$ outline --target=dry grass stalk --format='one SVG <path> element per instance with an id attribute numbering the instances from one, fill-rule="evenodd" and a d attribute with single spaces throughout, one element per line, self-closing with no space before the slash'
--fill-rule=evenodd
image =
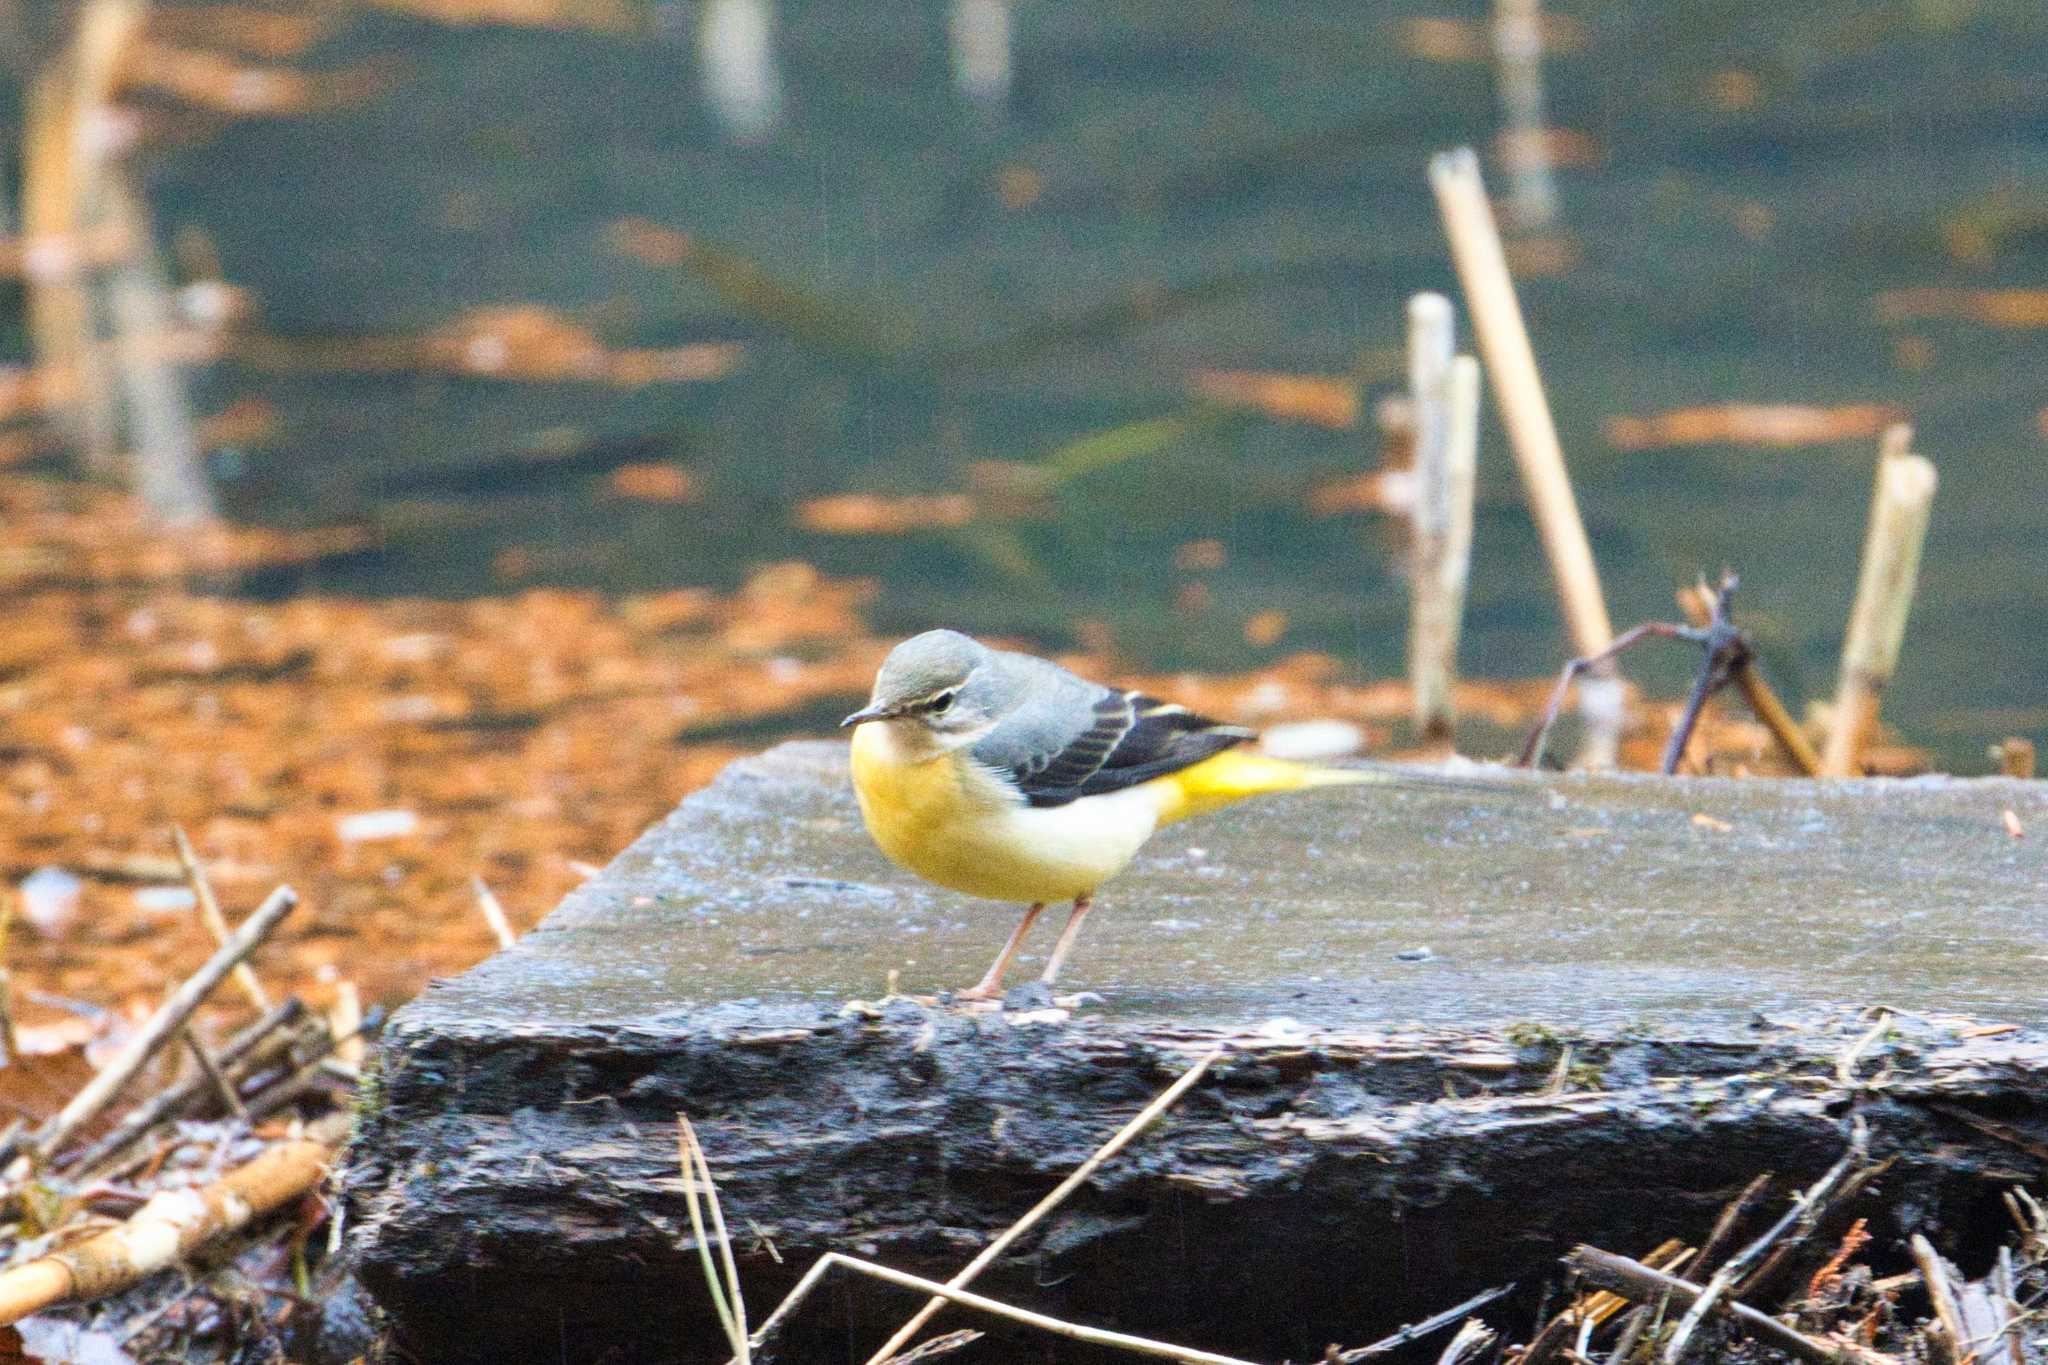
<path id="1" fill-rule="evenodd" d="M 1254 1365 L 1241 1359 L 1066 1321 L 837 1252 L 829 1252 L 820 1257 L 755 1336 L 756 1344 L 791 1310 L 803 1301 L 832 1268 L 841 1266 L 858 1273 L 1076 1341 L 1134 1354 L 1198 1365 Z"/>
<path id="2" fill-rule="evenodd" d="M 1888 430 L 1883 439 L 1857 591 L 1844 644 L 1833 715 L 1822 762 L 1824 776 L 1855 776 L 1864 744 L 1876 726 L 1882 692 L 1894 674 L 1917 584 L 1920 558 L 1939 475 L 1931 461 L 1910 451 L 1911 429 L 1901 424 Z"/>
<path id="3" fill-rule="evenodd" d="M 472 880 L 479 910 L 493 933 L 501 949 L 508 949 L 516 943 L 517 937 L 511 926 L 501 903 L 481 877 L 477 876 Z"/>
<path id="4" fill-rule="evenodd" d="M 946 1283 L 953 1290 L 966 1286 L 1022 1236 L 1080 1188 L 1093 1173 L 1153 1125 L 1225 1054 L 1220 1048 L 1202 1056 L 1016 1222 L 996 1238 Z M 868 1358 L 867 1365 L 880 1365 L 901 1350 L 945 1305 L 945 1296 L 935 1296 Z"/>
<path id="5" fill-rule="evenodd" d="M 9 1324 L 58 1302 L 95 1300 L 125 1289 L 158 1270 L 174 1264 L 197 1246 L 238 1228 L 318 1187 L 348 1128 L 348 1116 L 335 1113 L 310 1125 L 302 1137 L 281 1143 L 206 1187 L 159 1192 L 125 1223 L 71 1247 L 0 1273 L 0 1325 Z"/>
<path id="6" fill-rule="evenodd" d="M 1455 723 L 1452 695 L 1456 674 L 1456 654 L 1469 569 L 1477 430 L 1477 362 L 1455 356 L 1452 304 L 1439 293 L 1414 295 L 1409 304 L 1409 384 L 1415 424 L 1416 489 L 1410 571 L 1411 607 L 1409 666 L 1417 731 L 1427 739 L 1450 739 Z"/>
<path id="7" fill-rule="evenodd" d="M 173 825 L 173 836 L 179 861 L 195 897 L 201 920 L 218 945 L 226 945 L 231 935 L 231 930 L 208 878 L 183 827 Z M 233 974 L 236 983 L 250 1003 L 260 1013 L 268 1012 L 272 1007 L 268 995 L 250 964 L 244 962 L 237 964 Z"/>
<path id="8" fill-rule="evenodd" d="M 749 1339 L 745 1304 L 718 1194 L 700 1142 L 686 1116 L 677 1114 L 678 1144 L 684 1192 L 692 1228 L 713 1303 L 738 1365 L 750 1365 L 752 1345 Z M 719 1259 L 714 1262 L 702 1207 L 707 1201 L 719 1249 Z"/>
<path id="9" fill-rule="evenodd" d="M 85 1124 L 102 1112 L 157 1051 L 180 1032 L 206 997 L 224 980 L 234 966 L 256 949 L 299 901 L 295 892 L 281 886 L 258 908 L 195 974 L 181 984 L 121 1051 L 60 1111 L 35 1132 L 29 1143 L 38 1156 L 46 1160 Z"/>
<path id="10" fill-rule="evenodd" d="M 1579 512 L 1533 350 L 1475 154 L 1467 147 L 1434 157 L 1428 171 L 1480 349 L 1557 586 L 1562 613 L 1578 654 L 1591 657 L 1607 650 L 1614 636 L 1590 546 Z M 1597 766 L 1612 766 L 1622 712 L 1618 681 L 1608 674 L 1581 684 L 1581 702 L 1588 716 L 1588 761 Z"/>

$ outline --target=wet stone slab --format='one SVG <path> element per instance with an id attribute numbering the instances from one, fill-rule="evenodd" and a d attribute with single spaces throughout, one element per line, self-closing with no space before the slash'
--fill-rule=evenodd
<path id="1" fill-rule="evenodd" d="M 1731 1187 L 1766 1169 L 1792 1181 L 1833 1161 L 1852 1108 L 1901 1162 L 1888 1186 L 1968 1240 L 2003 1178 L 2037 1177 L 2048 1133 L 2041 1026 L 2048 1021 L 2048 784 L 1992 780 L 1830 784 L 1515 776 L 1505 791 L 1343 789 L 1270 799 L 1171 829 L 1104 895 L 1062 984 L 1101 995 L 1069 1014 L 969 1012 L 929 997 L 978 976 L 1016 912 L 928 887 L 889 867 L 859 830 L 840 745 L 801 743 L 732 766 L 508 952 L 428 992 L 394 1020 L 347 1184 L 362 1274 L 423 1358 L 722 1359 L 687 1236 L 674 1159 L 673 1114 L 692 1114 L 737 1219 L 750 1297 L 766 1306 L 819 1251 L 861 1248 L 942 1279 L 1204 1049 L 1230 1053 L 1156 1136 L 1113 1166 L 985 1286 L 1048 1310 L 1257 1358 L 1305 1357 L 1439 1308 L 1483 1284 L 1534 1274 L 1575 1238 L 1636 1250 L 1705 1226 Z M 904 1305 L 899 1293 L 863 1286 L 806 1315 L 786 1359 L 832 1361 L 877 1343 Z M 1868 1005 L 1892 1009 L 1893 1026 L 1871 1036 Z M 880 1002 L 892 971 L 908 997 Z"/>

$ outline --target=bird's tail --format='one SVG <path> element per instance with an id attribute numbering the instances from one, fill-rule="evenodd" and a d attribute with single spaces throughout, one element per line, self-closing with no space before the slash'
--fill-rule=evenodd
<path id="1" fill-rule="evenodd" d="M 1211 811 L 1255 795 L 1329 786 L 1365 784 L 1496 791 L 1512 784 L 1508 780 L 1490 781 L 1483 776 L 1449 775 L 1425 769 L 1386 764 L 1340 768 L 1326 767 L 1269 757 L 1250 750 L 1230 748 L 1169 777 L 1174 798 L 1160 817 L 1163 824 Z"/>

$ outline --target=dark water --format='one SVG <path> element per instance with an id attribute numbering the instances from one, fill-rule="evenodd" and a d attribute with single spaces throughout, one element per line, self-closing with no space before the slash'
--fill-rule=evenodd
<path id="1" fill-rule="evenodd" d="M 613 346 L 743 340 L 745 369 L 720 383 L 617 388 L 217 368 L 204 378 L 204 407 L 260 394 L 284 416 L 267 443 L 218 456 L 224 497 L 240 515 L 279 522 L 374 521 L 388 548 L 271 586 L 370 593 L 498 591 L 493 556 L 524 546 L 536 581 L 625 589 L 735 581 L 756 563 L 791 556 L 882 582 L 877 624 L 903 632 L 939 622 L 1064 644 L 1077 618 L 1102 618 L 1128 653 L 1152 664 L 1235 670 L 1303 647 L 1332 650 L 1368 678 L 1399 672 L 1406 610 L 1385 524 L 1305 515 L 1307 487 L 1375 460 L 1372 435 L 1196 410 L 1187 377 L 1200 368 L 1363 374 L 1391 389 L 1407 295 L 1453 284 L 1422 166 L 1439 148 L 1490 143 L 1499 119 L 1490 68 L 1406 56 L 1399 21 L 1479 7 L 1109 0 L 1013 6 L 1012 87 L 996 102 L 963 96 L 949 67 L 944 4 L 838 0 L 775 7 L 777 115 L 750 140 L 710 106 L 692 4 L 659 6 L 638 36 L 448 27 L 364 12 L 314 50 L 313 65 L 384 64 L 392 88 L 362 105 L 303 117 L 247 120 L 149 159 L 148 193 L 165 233 L 197 226 L 216 244 L 227 278 L 256 292 L 266 331 L 307 338 L 425 331 L 474 306 L 534 300 L 591 324 Z M 1669 615 L 1673 585 L 1733 563 L 1770 672 L 1795 697 L 1827 694 L 1853 583 L 1875 441 L 1782 450 L 1707 445 L 1629 454 L 1608 444 L 1602 419 L 1707 403 L 1899 404 L 1943 474 L 1922 591 L 1888 714 L 1960 771 L 1982 771 L 1984 744 L 2010 732 L 2048 739 L 2048 333 L 1959 320 L 1880 322 L 1873 301 L 1889 289 L 2048 285 L 2048 10 L 2022 0 L 1782 3 L 1563 4 L 1585 41 L 1546 63 L 1552 123 L 1598 139 L 1598 164 L 1560 172 L 1561 222 L 1579 264 L 1522 290 L 1617 624 Z M 814 536 L 793 525 L 792 506 L 821 493 L 957 491 L 974 460 L 1040 461 L 1095 433 L 1178 417 L 1178 435 L 1059 486 L 1040 516 L 888 538 Z M 1488 676 L 1550 671 L 1565 647 L 1503 440 L 1487 429 L 1465 669 Z M 646 266 L 616 251 L 608 229 L 630 215 L 686 231 L 731 256 L 708 268 Z M 623 502 L 601 494 L 609 466 L 656 457 L 680 460 L 705 490 L 686 507 Z M 1175 546 L 1202 537 L 1225 544 L 1205 613 L 1176 612 Z M 1644 655 L 1635 675 L 1676 690 L 1692 660 Z M 1245 619 L 1275 608 L 1291 623 L 1271 647 L 1246 644 Z M 1017 208 L 998 191 L 1036 177 L 1036 198 Z"/>

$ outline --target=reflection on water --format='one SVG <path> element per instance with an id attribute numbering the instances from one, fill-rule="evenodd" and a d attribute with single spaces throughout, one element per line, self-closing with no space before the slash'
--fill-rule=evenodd
<path id="1" fill-rule="evenodd" d="M 1405 299 L 1420 288 L 1456 293 L 1422 171 L 1429 153 L 1467 141 L 1520 158 L 1540 135 L 1557 212 L 1510 245 L 1617 624 L 1670 615 L 1673 585 L 1733 563 L 1770 673 L 1797 699 L 1830 690 L 1875 455 L 1870 423 L 1902 411 L 1943 473 L 1921 596 L 1887 714 L 1968 772 L 2000 734 L 2048 727 L 2048 455 L 2045 317 L 2024 291 L 2048 283 L 2048 15 L 2028 0 L 1547 6 L 1542 93 L 1495 81 L 1494 47 L 1515 48 L 1517 6 L 1403 2 L 1363 9 L 1287 0 L 1251 6 L 668 0 L 602 31 L 430 23 L 431 0 L 409 0 L 333 22 L 290 59 L 320 73 L 369 73 L 323 107 L 236 120 L 159 108 L 146 192 L 163 234 L 203 242 L 268 338 L 203 372 L 201 409 L 274 415 L 226 429 L 213 460 L 231 510 L 259 520 L 373 523 L 385 549 L 308 571 L 298 588 L 466 594 L 543 581 L 620 588 L 737 581 L 750 565 L 787 556 L 882 581 L 878 623 L 905 631 L 939 621 L 1063 644 L 1081 620 L 1099 622 L 1137 665 L 1235 668 L 1302 648 L 1330 650 L 1368 677 L 1398 673 L 1406 620 L 1392 525 L 1320 494 L 1374 467 L 1373 399 L 1398 384 Z M 1497 430 L 1484 436 L 1465 667 L 1482 675 L 1547 672 L 1564 650 L 1541 561 Z M 1495 159 L 1488 169 L 1533 224 L 1542 192 Z M 1631 671 L 1673 692 L 1692 661 L 1679 651 Z M 575 366 L 521 364 L 521 340 L 580 348 Z M 1345 403 L 1220 402 L 1218 394 L 1348 394 Z M 1553 125 L 1495 143 L 1504 108 Z M 383 364 L 337 364 L 366 342 Z M 924 513 L 866 523 L 872 505 Z"/>

